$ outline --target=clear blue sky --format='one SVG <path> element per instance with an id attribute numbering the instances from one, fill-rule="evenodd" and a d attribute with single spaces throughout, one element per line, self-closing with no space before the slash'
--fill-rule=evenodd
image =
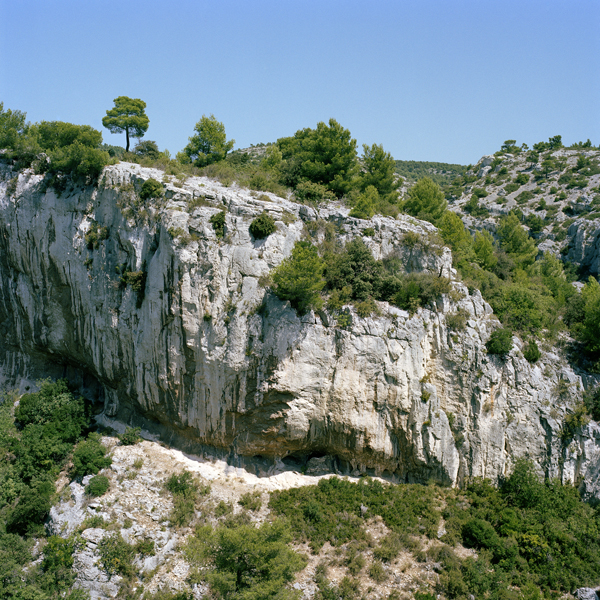
<path id="1" fill-rule="evenodd" d="M 146 136 L 174 154 L 183 148 L 201 115 L 214 113 L 238 147 L 274 140 L 333 117 L 349 130 L 359 143 L 379 143 L 397 159 L 438 161 L 467 164 L 497 150 L 506 138 L 530 144 L 561 134 L 566 144 L 589 138 L 600 145 L 600 0 L 358 0 L 219 0 L 209 1 L 101 0 L 0 0 L 0 99 L 6 108 L 23 109 L 31 121 L 63 120 L 97 127 L 117 96 L 123 95 L 146 100 L 150 126 Z M 103 128 L 105 142 L 124 145 L 124 135 L 112 135 Z"/>

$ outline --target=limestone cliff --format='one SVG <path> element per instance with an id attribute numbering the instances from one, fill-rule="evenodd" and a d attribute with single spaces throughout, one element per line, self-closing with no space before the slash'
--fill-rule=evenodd
<path id="1" fill-rule="evenodd" d="M 68 375 L 88 396 L 104 401 L 104 417 L 140 425 L 189 450 L 217 449 L 231 458 L 262 466 L 282 460 L 297 469 L 312 457 L 336 456 L 337 467 L 357 473 L 370 470 L 399 480 L 456 483 L 474 476 L 499 477 L 508 471 L 516 457 L 531 456 L 545 473 L 576 482 L 584 478 L 586 494 L 600 496 L 600 428 L 591 422 L 566 449 L 558 436 L 563 417 L 582 392 L 582 379 L 549 349 L 534 367 L 522 357 L 518 338 L 506 362 L 486 353 L 485 342 L 498 322 L 480 295 L 454 280 L 452 293 L 439 300 L 435 310 L 420 310 L 413 315 L 381 302 L 381 316 L 361 318 L 349 306 L 350 324 L 342 329 L 327 312 L 301 316 L 262 286 L 269 272 L 282 261 L 308 228 L 317 237 L 321 221 L 334 223 L 343 241 L 361 235 L 376 258 L 397 255 L 406 271 L 427 270 L 453 277 L 450 251 L 438 245 L 434 226 L 405 216 L 395 219 L 377 217 L 369 221 L 350 218 L 346 208 L 333 205 L 316 215 L 313 209 L 267 194 L 260 195 L 201 177 L 166 183 L 164 201 L 142 203 L 137 193 L 147 178 L 163 179 L 163 172 L 123 163 L 106 168 L 100 187 L 65 190 L 60 196 L 29 170 L 14 174 L 4 165 L 0 193 L 0 377 L 4 384 L 24 388 L 43 374 Z M 263 210 L 274 216 L 278 230 L 264 240 L 254 240 L 247 227 Z M 452 331 L 446 319 L 461 308 L 469 315 L 464 331 Z M 225 238 L 218 238 L 209 217 L 226 209 Z M 402 243 L 408 232 L 419 234 L 420 243 Z"/>

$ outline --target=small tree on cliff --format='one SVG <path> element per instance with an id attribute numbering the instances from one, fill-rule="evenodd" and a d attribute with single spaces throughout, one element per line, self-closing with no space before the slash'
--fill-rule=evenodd
<path id="1" fill-rule="evenodd" d="M 112 134 L 126 132 L 126 152 L 129 152 L 130 142 L 130 137 L 139 138 L 143 137 L 147 130 L 149 125 L 149 119 L 145 113 L 146 103 L 139 99 L 133 99 L 123 96 L 114 99 L 115 107 L 107 111 L 106 115 L 102 120 L 103 126 L 107 128 Z"/>

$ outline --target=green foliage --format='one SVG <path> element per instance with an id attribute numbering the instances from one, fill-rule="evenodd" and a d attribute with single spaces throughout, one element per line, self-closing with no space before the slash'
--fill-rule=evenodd
<path id="1" fill-rule="evenodd" d="M 507 329 L 501 328 L 493 331 L 486 345 L 487 350 L 490 354 L 494 354 L 504 358 L 506 357 L 512 348 L 512 332 Z"/>
<path id="2" fill-rule="evenodd" d="M 19 140 L 25 134 L 27 130 L 26 113 L 19 110 L 4 109 L 4 103 L 0 101 L 0 149 L 14 149 L 18 147 Z"/>
<path id="3" fill-rule="evenodd" d="M 450 282 L 448 278 L 429 273 L 410 273 L 398 279 L 398 286 L 393 297 L 393 303 L 399 307 L 412 313 L 420 307 L 423 307 L 428 305 L 441 295 L 449 293 L 451 289 Z"/>
<path id="4" fill-rule="evenodd" d="M 155 179 L 150 178 L 144 182 L 140 191 L 140 198 L 146 200 L 152 198 L 160 198 L 164 195 L 164 190 L 162 184 Z"/>
<path id="5" fill-rule="evenodd" d="M 435 505 L 436 488 L 417 485 L 389 485 L 368 479 L 355 483 L 334 477 L 320 480 L 317 486 L 308 486 L 271 493 L 270 507 L 274 512 L 287 518 L 297 539 L 309 542 L 313 551 L 317 553 L 326 541 L 336 547 L 353 540 L 364 539 L 361 505 L 367 507 L 366 516 L 380 515 L 387 527 L 400 535 L 402 546 L 409 542 L 409 536 L 423 533 L 430 537 L 436 537 L 440 514 Z M 377 556 L 383 560 L 385 554 L 381 553 Z"/>
<path id="6" fill-rule="evenodd" d="M 354 184 L 354 178 L 358 171 L 358 165 L 356 151 L 356 140 L 352 139 L 349 131 L 345 129 L 334 119 L 330 119 L 328 124 L 319 121 L 316 129 L 307 128 L 297 131 L 293 137 L 282 138 L 277 141 L 283 159 L 281 167 L 282 179 L 284 184 L 295 188 L 301 181 L 308 181 L 322 185 L 338 197 L 342 196 L 350 191 Z"/>
<path id="7" fill-rule="evenodd" d="M 140 427 L 131 428 L 127 427 L 125 433 L 118 435 L 119 440 L 121 445 L 125 446 L 128 445 L 134 445 L 138 443 L 141 439 L 140 435 L 141 429 Z"/>
<path id="8" fill-rule="evenodd" d="M 272 233 L 276 231 L 276 226 L 274 220 L 268 213 L 264 212 L 253 220 L 249 228 L 250 232 L 255 239 L 263 239 L 267 237 Z"/>
<path id="9" fill-rule="evenodd" d="M 186 558 L 191 565 L 197 568 L 207 565 L 209 569 L 205 576 L 215 597 L 225 600 L 264 600 L 268 599 L 289 600 L 294 597 L 294 593 L 285 586 L 293 580 L 294 574 L 306 565 L 306 558 L 288 547 L 292 537 L 287 527 L 280 520 L 272 523 L 265 523 L 259 527 L 244 524 L 231 527 L 222 525 L 213 530 L 206 527 L 198 529 L 196 536 L 190 539 L 185 550 Z"/>
<path id="10" fill-rule="evenodd" d="M 107 227 L 98 225 L 97 223 L 93 222 L 89 230 L 86 232 L 85 237 L 86 246 L 88 250 L 92 250 L 97 249 L 102 241 L 108 239 L 109 235 L 109 230 Z"/>
<path id="11" fill-rule="evenodd" d="M 515 198 L 518 204 L 523 204 L 528 201 L 535 197 L 535 196 L 534 192 L 527 190 L 526 190 L 517 195 L 516 198 Z"/>
<path id="12" fill-rule="evenodd" d="M 318 309 L 323 304 L 319 294 L 325 284 L 323 273 L 325 265 L 323 260 L 319 256 L 316 248 L 308 242 L 298 241 L 294 246 L 291 257 L 284 260 L 274 272 L 272 277 L 274 293 L 282 300 L 289 300 L 294 308 L 301 314 L 312 308 Z"/>
<path id="13" fill-rule="evenodd" d="M 574 409 L 565 416 L 560 433 L 563 443 L 568 444 L 574 436 L 576 432 L 589 423 L 590 419 L 590 415 L 588 413 L 586 404 L 583 402 L 579 402 L 574 408 Z"/>
<path id="14" fill-rule="evenodd" d="M 259 511 L 262 505 L 262 500 L 260 492 L 255 492 L 251 493 L 249 492 L 242 495 L 238 503 L 244 508 L 251 511 Z"/>
<path id="15" fill-rule="evenodd" d="M 183 471 L 179 474 L 173 473 L 168 479 L 165 484 L 165 488 L 174 495 L 178 495 L 186 497 L 194 497 L 198 491 L 199 487 L 191 472 L 187 471 Z"/>
<path id="16" fill-rule="evenodd" d="M 96 475 L 90 479 L 89 483 L 86 487 L 85 490 L 87 494 L 94 497 L 98 497 L 104 495 L 108 490 L 110 486 L 110 481 L 106 476 L 102 475 Z"/>
<path id="17" fill-rule="evenodd" d="M 236 140 L 231 140 L 227 141 L 226 137 L 225 126 L 220 122 L 216 120 L 215 116 L 211 113 L 210 117 L 203 115 L 200 121 L 197 122 L 194 128 L 196 134 L 189 138 L 189 142 L 183 151 L 194 165 L 201 167 L 215 163 L 224 159 L 229 151 L 233 148 Z"/>
<path id="18" fill-rule="evenodd" d="M 130 142 L 130 137 L 139 138 L 143 137 L 147 130 L 149 125 L 149 119 L 145 113 L 146 103 L 139 99 L 133 99 L 125 96 L 121 96 L 114 99 L 115 106 L 111 109 L 106 111 L 106 115 L 102 120 L 102 124 L 113 134 L 126 132 L 126 152 L 129 152 Z"/>
<path id="19" fill-rule="evenodd" d="M 9 533 L 14 533 L 22 535 L 43 535 L 43 529 L 42 523 L 46 518 L 52 505 L 54 490 L 54 486 L 52 482 L 47 479 L 40 479 L 31 482 L 29 486 L 24 488 L 20 496 L 19 501 L 15 508 L 10 512 L 6 521 L 6 531 Z"/>
<path id="20" fill-rule="evenodd" d="M 460 179 L 465 173 L 467 169 L 464 165 L 418 161 L 407 161 L 395 160 L 397 174 L 410 181 L 416 181 L 424 177 L 429 177 L 434 181 L 440 185 L 449 184 L 456 180 L 460 184 Z"/>
<path id="21" fill-rule="evenodd" d="M 594 355 L 600 354 L 600 285 L 596 279 L 590 276 L 581 293 L 584 306 L 583 310 L 585 315 L 581 328 L 579 330 L 579 336 L 588 351 Z"/>
<path id="22" fill-rule="evenodd" d="M 398 184 L 396 181 L 395 166 L 395 162 L 390 153 L 384 151 L 381 145 L 374 144 L 370 146 L 363 144 L 362 170 L 359 177 L 361 190 L 366 191 L 371 186 L 376 190 L 379 197 L 382 200 L 391 204 L 396 204 L 399 198 L 399 194 L 397 190 Z"/>
<path id="23" fill-rule="evenodd" d="M 155 160 L 160 157 L 160 152 L 158 146 L 156 142 L 151 140 L 145 140 L 143 141 L 139 141 L 133 149 L 133 152 L 139 156 L 143 157 L 147 157 Z"/>
<path id="24" fill-rule="evenodd" d="M 447 208 L 447 204 L 442 191 L 437 184 L 432 181 L 429 177 L 425 177 L 417 182 L 408 192 L 408 198 L 404 203 L 403 209 L 407 213 L 415 217 L 437 224 Z"/>
<path id="25" fill-rule="evenodd" d="M 350 298 L 354 300 L 365 300 L 370 296 L 377 294 L 377 290 L 382 274 L 382 265 L 374 259 L 372 253 L 361 238 L 356 238 L 346 244 L 343 251 L 339 253 L 329 253 L 326 257 L 326 268 L 325 275 L 329 289 L 334 290 L 351 289 Z"/>
<path id="26" fill-rule="evenodd" d="M 73 456 L 73 476 L 84 476 L 90 474 L 97 474 L 99 470 L 107 467 L 112 464 L 112 459 L 106 456 L 107 449 L 101 443 L 99 434 L 95 433 L 90 433 L 87 439 L 79 443 L 75 449 Z"/>
<path id="27" fill-rule="evenodd" d="M 512 211 L 509 215 L 502 217 L 497 229 L 497 233 L 501 247 L 519 266 L 524 267 L 533 264 L 538 253 L 538 251 L 534 241 L 530 238 L 522 227 L 517 216 Z"/>
<path id="28" fill-rule="evenodd" d="M 59 536 L 50 536 L 44 549 L 44 557 L 42 563 L 42 569 L 45 571 L 53 571 L 64 568 L 69 569 L 73 566 L 73 554 L 75 543 L 74 538 L 65 539 Z"/>
<path id="29" fill-rule="evenodd" d="M 324 200 L 330 200 L 335 199 L 335 195 L 323 185 L 309 181 L 300 181 L 296 186 L 294 193 L 296 200 L 300 202 L 316 205 L 320 204 Z"/>
<path id="30" fill-rule="evenodd" d="M 362 219 L 370 219 L 375 213 L 380 201 L 380 197 L 375 187 L 373 186 L 368 186 L 364 192 L 360 194 L 354 206 L 350 212 L 349 216 Z"/>
<path id="31" fill-rule="evenodd" d="M 109 576 L 117 574 L 126 577 L 132 577 L 135 572 L 133 564 L 133 560 L 135 556 L 135 549 L 123 539 L 120 533 L 114 533 L 104 537 L 98 544 L 97 550 L 100 557 L 100 562 L 104 570 Z"/>
<path id="32" fill-rule="evenodd" d="M 541 356 L 541 352 L 535 340 L 530 340 L 525 347 L 523 351 L 523 354 L 526 360 L 532 364 L 538 361 Z"/>
<path id="33" fill-rule="evenodd" d="M 584 394 L 584 400 L 587 412 L 595 421 L 600 421 L 600 387 L 597 387 L 595 390 L 591 390 Z"/>
<path id="34" fill-rule="evenodd" d="M 226 212 L 227 211 L 223 210 L 214 214 L 210 217 L 209 221 L 212 225 L 216 235 L 219 238 L 223 238 L 225 234 Z"/>

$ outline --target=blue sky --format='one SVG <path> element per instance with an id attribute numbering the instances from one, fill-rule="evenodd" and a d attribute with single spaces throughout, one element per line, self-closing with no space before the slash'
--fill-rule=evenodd
<path id="1" fill-rule="evenodd" d="M 532 144 L 560 133 L 567 144 L 588 138 L 600 145 L 600 0 L 425 0 L 411 1 L 294 0 L 136 1 L 0 0 L 0 99 L 6 108 L 23 109 L 31 121 L 63 120 L 102 128 L 101 120 L 117 96 L 123 95 L 146 100 L 150 126 L 146 136 L 174 154 L 183 148 L 201 115 L 214 113 L 238 147 L 274 140 L 333 117 L 348 129 L 360 144 L 379 143 L 397 159 L 438 161 L 467 164 L 497 150 L 506 138 Z M 124 135 L 112 135 L 103 128 L 105 142 L 124 145 Z"/>

